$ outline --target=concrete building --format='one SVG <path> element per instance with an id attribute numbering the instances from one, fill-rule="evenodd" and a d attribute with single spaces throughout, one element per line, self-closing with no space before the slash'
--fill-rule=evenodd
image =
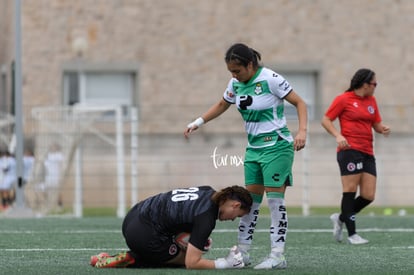
<path id="1" fill-rule="evenodd" d="M 123 113 L 128 116 L 128 106 L 137 106 L 139 116 L 139 147 L 138 170 L 139 198 L 178 186 L 210 184 L 218 188 L 231 184 L 243 184 L 243 168 L 237 161 L 244 153 L 245 139 L 242 122 L 235 108 L 209 124 L 187 141 L 182 136 L 185 126 L 221 97 L 230 77 L 223 60 L 226 49 L 235 42 L 244 42 L 260 52 L 265 66 L 272 68 L 286 77 L 301 96 L 306 99 L 310 109 L 309 142 L 306 151 L 297 153 L 295 165 L 295 187 L 288 191 L 287 205 L 338 205 L 341 194 L 339 174 L 335 158 L 335 141 L 320 127 L 320 118 L 332 99 L 347 88 L 354 72 L 361 67 L 372 68 L 377 74 L 378 85 L 376 95 L 384 121 L 392 127 L 393 133 L 389 139 L 377 136 L 376 147 L 379 175 L 376 205 L 412 205 L 411 195 L 412 165 L 413 104 L 414 68 L 414 36 L 410 34 L 414 28 L 414 2 L 409 0 L 358 0 L 340 1 L 320 0 L 264 1 L 128 0 L 119 1 L 111 0 L 24 0 L 22 4 L 22 40 L 23 98 L 26 135 L 32 137 L 39 136 L 38 129 L 32 125 L 32 109 L 47 106 L 71 106 L 75 104 L 100 105 L 112 104 L 126 106 Z M 116 175 L 102 173 L 110 169 L 97 164 L 96 155 L 103 156 L 105 167 L 114 167 L 116 163 L 104 143 L 93 147 L 87 138 L 84 147 L 84 204 L 91 206 L 114 205 Z M 8 113 L 13 112 L 12 64 L 14 59 L 14 1 L 0 0 L 0 111 Z M 72 201 L 73 181 L 68 179 L 64 188 L 67 202 Z M 293 118 L 289 123 L 292 132 L 296 132 L 296 124 Z"/>

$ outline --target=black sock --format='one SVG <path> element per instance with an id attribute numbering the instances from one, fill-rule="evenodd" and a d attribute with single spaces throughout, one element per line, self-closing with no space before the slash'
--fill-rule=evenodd
<path id="1" fill-rule="evenodd" d="M 355 220 L 355 211 L 354 213 L 355 205 L 355 197 L 356 193 L 354 192 L 344 192 L 343 194 L 341 206 L 341 210 L 342 212 L 339 218 L 340 220 L 344 222 L 346 226 L 348 231 L 348 235 L 351 236 L 356 233 Z"/>
<path id="2" fill-rule="evenodd" d="M 12 205 L 15 200 L 14 197 L 9 197 L 7 200 L 8 205 Z"/>
<path id="3" fill-rule="evenodd" d="M 354 208 L 354 212 L 357 213 L 358 213 L 373 201 L 369 200 L 368 200 L 364 198 L 361 196 L 360 196 L 355 199 Z"/>

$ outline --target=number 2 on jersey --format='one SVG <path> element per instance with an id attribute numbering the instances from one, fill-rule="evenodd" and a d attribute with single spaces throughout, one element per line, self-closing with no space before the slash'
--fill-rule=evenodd
<path id="1" fill-rule="evenodd" d="M 172 201 L 177 202 L 189 200 L 194 200 L 198 199 L 199 195 L 195 192 L 199 192 L 199 188 L 195 187 L 190 187 L 192 188 L 188 188 L 176 189 L 172 191 Z"/>

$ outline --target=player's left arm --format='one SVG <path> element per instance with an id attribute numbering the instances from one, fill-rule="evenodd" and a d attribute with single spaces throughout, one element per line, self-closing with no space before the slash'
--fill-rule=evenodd
<path id="1" fill-rule="evenodd" d="M 379 123 L 374 123 L 373 125 L 373 129 L 378 133 L 385 135 L 383 136 L 388 136 L 391 132 L 391 130 L 389 126 L 383 124 L 382 122 L 377 122 Z"/>
<path id="2" fill-rule="evenodd" d="M 375 96 L 370 97 L 371 103 L 375 111 L 374 115 L 375 117 L 373 121 L 372 128 L 373 128 L 375 132 L 382 134 L 385 136 L 387 136 L 389 135 L 391 131 L 389 126 L 382 123 L 382 120 L 377 103 Z"/>
<path id="3" fill-rule="evenodd" d="M 298 131 L 294 139 L 294 148 L 297 152 L 298 151 L 304 148 L 306 143 L 307 131 L 307 124 L 308 120 L 307 113 L 307 107 L 305 101 L 293 90 L 291 90 L 287 96 L 284 99 L 296 107 L 298 117 L 299 125 Z"/>

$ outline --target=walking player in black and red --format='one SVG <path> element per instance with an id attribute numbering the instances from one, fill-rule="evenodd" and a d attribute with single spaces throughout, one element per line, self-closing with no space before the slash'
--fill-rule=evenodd
<path id="1" fill-rule="evenodd" d="M 341 177 L 343 194 L 341 205 L 341 213 L 332 214 L 331 217 L 334 227 L 333 235 L 338 242 L 342 241 L 342 231 L 344 222 L 348 232 L 348 242 L 351 244 L 365 244 L 369 241 L 357 235 L 355 221 L 355 215 L 372 202 L 375 198 L 376 184 L 376 165 L 373 147 L 373 130 L 378 133 L 388 136 L 390 132 L 390 128 L 382 123 L 380 114 L 375 97 L 373 96 L 377 83 L 375 72 L 369 69 L 359 69 L 354 75 L 351 81 L 350 86 L 345 92 L 336 97 L 326 112 L 322 120 L 322 125 L 330 134 L 336 138 L 337 145 L 337 160 L 339 165 Z M 337 130 L 333 123 L 336 118 L 339 118 L 340 131 Z M 359 197 L 356 196 L 359 187 Z"/>

